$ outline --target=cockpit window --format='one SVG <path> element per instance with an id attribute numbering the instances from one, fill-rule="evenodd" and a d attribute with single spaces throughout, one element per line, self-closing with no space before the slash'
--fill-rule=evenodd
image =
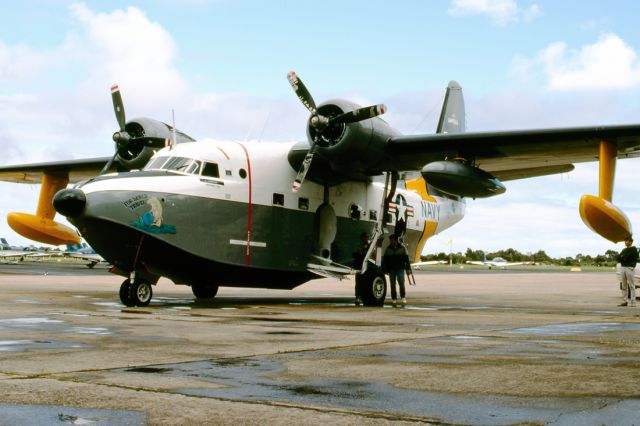
<path id="1" fill-rule="evenodd" d="M 212 177 L 219 178 L 219 169 L 217 164 L 216 163 L 205 162 L 204 167 L 202 171 L 202 176 Z"/>
<path id="2" fill-rule="evenodd" d="M 187 169 L 193 160 L 189 158 L 179 157 L 172 157 L 166 162 L 162 168 L 168 170 L 173 170 L 183 172 Z"/>
<path id="3" fill-rule="evenodd" d="M 163 156 L 159 157 L 157 157 L 151 160 L 144 168 L 146 170 L 157 169 L 161 169 L 163 164 L 165 163 L 168 158 L 169 157 Z"/>
<path id="4" fill-rule="evenodd" d="M 199 174 L 202 164 L 200 161 L 194 160 L 187 168 L 184 172 L 191 174 Z"/>
<path id="5" fill-rule="evenodd" d="M 164 156 L 162 157 L 158 157 L 152 160 L 145 166 L 145 170 L 150 170 L 155 169 L 175 171 L 182 173 L 193 174 L 199 174 L 202 167 L 202 163 L 201 161 L 183 157 L 168 157 Z"/>

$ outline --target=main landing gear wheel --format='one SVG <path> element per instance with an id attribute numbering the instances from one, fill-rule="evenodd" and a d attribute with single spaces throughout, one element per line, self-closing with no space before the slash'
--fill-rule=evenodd
<path id="1" fill-rule="evenodd" d="M 191 287 L 193 295 L 198 299 L 211 299 L 215 297 L 217 293 L 218 289 L 218 285 L 192 285 Z"/>
<path id="2" fill-rule="evenodd" d="M 148 281 L 144 280 L 136 280 L 131 287 L 130 292 L 130 296 L 132 303 L 136 306 L 145 306 L 149 305 L 153 295 L 152 286 Z"/>
<path id="3" fill-rule="evenodd" d="M 131 287 L 129 279 L 125 279 L 127 280 L 124 280 L 120 288 L 119 292 L 119 296 L 122 303 L 126 306 L 134 306 L 131 301 L 130 295 L 130 291 Z"/>
<path id="4" fill-rule="evenodd" d="M 140 306 L 140 307 L 149 305 L 153 295 L 152 286 L 147 280 L 136 280 L 132 285 L 128 279 L 121 284 L 119 295 L 121 300 L 124 305 L 129 307 Z"/>
<path id="5" fill-rule="evenodd" d="M 383 306 L 384 304 L 387 289 L 385 275 L 380 271 L 374 271 L 369 270 L 357 278 L 359 289 L 359 293 L 362 299 L 364 306 Z"/>

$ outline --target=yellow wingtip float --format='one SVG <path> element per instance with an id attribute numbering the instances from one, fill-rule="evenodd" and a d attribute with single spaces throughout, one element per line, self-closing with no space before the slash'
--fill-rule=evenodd
<path id="1" fill-rule="evenodd" d="M 599 148 L 599 196 L 585 195 L 581 197 L 579 209 L 582 220 L 589 228 L 606 239 L 613 242 L 619 242 L 624 240 L 632 235 L 632 228 L 629 220 L 622 210 L 615 206 L 612 202 L 617 150 L 616 144 L 612 142 L 602 141 Z"/>
<path id="2" fill-rule="evenodd" d="M 7 221 L 10 227 L 16 232 L 26 238 L 43 243 L 52 245 L 75 244 L 82 242 L 80 237 L 76 231 L 64 225 L 53 220 L 56 213 L 52 205 L 52 199 L 56 192 L 66 187 L 69 181 L 68 174 L 56 175 L 44 173 L 36 213 L 35 215 L 17 212 L 12 212 L 7 215 Z"/>

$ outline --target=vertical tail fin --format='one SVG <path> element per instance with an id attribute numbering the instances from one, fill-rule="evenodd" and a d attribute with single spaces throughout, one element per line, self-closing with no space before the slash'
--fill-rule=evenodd
<path id="1" fill-rule="evenodd" d="M 465 132 L 466 128 L 465 108 L 463 95 L 461 86 L 457 82 L 452 80 L 449 83 L 447 87 L 440 117 L 436 131 L 436 133 L 460 133 Z"/>

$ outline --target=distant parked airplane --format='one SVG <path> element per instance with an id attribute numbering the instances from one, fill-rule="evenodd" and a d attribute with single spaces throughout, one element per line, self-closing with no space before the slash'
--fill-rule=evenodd
<path id="1" fill-rule="evenodd" d="M 487 260 L 485 255 L 483 252 L 483 261 L 467 261 L 464 263 L 475 265 L 489 266 L 487 267 L 491 269 L 494 267 L 498 267 L 504 269 L 508 268 L 507 267 L 532 264 L 532 262 L 507 262 L 504 258 L 500 257 L 496 257 L 490 260 Z"/>
<path id="2" fill-rule="evenodd" d="M 412 263 L 411 266 L 412 269 L 420 270 L 427 266 L 443 264 L 448 264 L 448 262 L 444 260 L 435 260 L 433 261 L 427 261 Z"/>
<path id="3" fill-rule="evenodd" d="M 66 244 L 66 250 L 62 251 L 57 251 L 45 253 L 35 253 L 27 255 L 30 257 L 69 257 L 88 261 L 86 266 L 91 269 L 100 263 L 106 263 L 103 257 L 96 253 L 94 249 L 89 246 L 85 243 L 80 243 L 76 244 Z"/>

